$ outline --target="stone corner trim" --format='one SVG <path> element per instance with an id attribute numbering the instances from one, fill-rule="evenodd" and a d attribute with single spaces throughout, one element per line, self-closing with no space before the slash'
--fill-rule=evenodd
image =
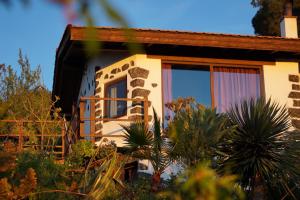
<path id="1" fill-rule="evenodd" d="M 292 82 L 299 82 L 299 76 L 297 75 L 289 75 L 289 81 Z"/>
<path id="2" fill-rule="evenodd" d="M 300 85 L 298 84 L 292 84 L 292 90 L 300 90 Z"/>
<path id="3" fill-rule="evenodd" d="M 145 81 L 142 79 L 134 79 L 134 80 L 130 82 L 130 85 L 133 87 L 138 87 L 136 86 L 143 87 L 144 87 Z"/>
<path id="4" fill-rule="evenodd" d="M 132 98 L 139 97 L 137 96 L 144 97 L 148 97 L 149 93 L 150 95 L 150 90 L 142 89 L 136 88 L 138 89 L 134 89 L 132 92 Z"/>
<path id="5" fill-rule="evenodd" d="M 300 120 L 297 120 L 293 119 L 292 122 L 292 124 L 295 128 L 300 129 Z"/>
<path id="6" fill-rule="evenodd" d="M 288 110 L 291 117 L 300 118 L 300 108 L 289 108 Z"/>
<path id="7" fill-rule="evenodd" d="M 299 99 L 300 99 L 300 92 L 290 92 L 288 97 L 290 98 Z"/>
<path id="8" fill-rule="evenodd" d="M 300 107 L 300 100 L 293 100 L 293 106 L 296 107 Z"/>
<path id="9" fill-rule="evenodd" d="M 147 78 L 149 74 L 149 70 L 144 69 L 139 67 L 135 67 L 133 68 L 128 70 L 129 73 L 131 78 L 142 78 L 147 79 Z"/>

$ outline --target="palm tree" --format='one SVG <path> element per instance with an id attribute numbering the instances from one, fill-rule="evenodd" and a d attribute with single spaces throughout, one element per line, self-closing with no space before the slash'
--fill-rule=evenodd
<path id="1" fill-rule="evenodd" d="M 283 188 L 284 194 L 291 197 L 295 197 L 292 191 L 299 186 L 299 164 L 297 169 L 295 163 L 299 158 L 299 153 L 300 145 L 299 141 L 300 137 L 299 130 L 292 133 L 288 132 L 291 127 L 288 111 L 285 107 L 281 107 L 278 103 L 271 102 L 270 98 L 267 102 L 263 97 L 257 100 L 252 99 L 248 101 L 243 101 L 240 105 L 236 105 L 229 110 L 228 115 L 231 125 L 235 125 L 237 128 L 235 132 L 228 134 L 223 143 L 222 149 L 225 154 L 222 167 L 224 171 L 230 169 L 232 173 L 238 175 L 241 186 L 247 191 L 249 196 L 253 199 L 278 198 L 279 196 L 273 196 L 275 189 L 275 184 Z M 289 148 L 293 146 L 293 151 Z M 291 190 L 291 184 L 293 188 Z"/>
<path id="2" fill-rule="evenodd" d="M 125 131 L 125 136 L 124 136 L 127 146 L 132 154 L 132 156 L 141 159 L 146 159 L 150 161 L 153 167 L 154 171 L 151 182 L 151 188 L 154 193 L 158 190 L 161 180 L 161 175 L 165 169 L 169 165 L 168 152 L 168 145 L 167 141 L 163 137 L 163 132 L 161 128 L 161 124 L 160 120 L 157 115 L 156 111 L 153 109 L 154 116 L 154 120 L 151 130 L 148 125 L 141 121 L 133 123 L 128 126 L 122 126 Z"/>

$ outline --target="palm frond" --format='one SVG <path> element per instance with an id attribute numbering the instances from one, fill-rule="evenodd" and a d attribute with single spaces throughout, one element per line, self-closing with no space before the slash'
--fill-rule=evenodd
<path id="1" fill-rule="evenodd" d="M 156 112 L 154 108 L 153 109 L 153 113 L 154 117 L 153 128 L 152 127 L 153 131 L 153 144 L 154 148 L 160 151 L 161 149 L 161 145 L 162 147 L 163 140 L 161 134 L 162 136 L 161 124 L 160 119 L 158 117 Z"/>
<path id="2" fill-rule="evenodd" d="M 148 126 L 149 125 L 145 125 L 144 122 L 138 121 L 139 122 L 132 123 L 128 126 L 121 125 L 121 126 L 124 130 L 124 139 L 127 145 L 133 150 L 135 150 L 141 148 L 146 148 L 151 144 L 153 140 L 152 133 L 149 131 Z"/>
<path id="3" fill-rule="evenodd" d="M 293 165 L 296 159 L 300 157 L 300 152 L 295 149 L 295 151 L 290 151 L 291 144 L 300 146 L 296 141 L 300 139 L 300 134 L 292 134 L 293 136 L 286 132 L 291 126 L 289 115 L 285 106 L 280 106 L 279 103 L 273 102 L 269 99 L 260 98 L 256 100 L 252 99 L 233 106 L 227 114 L 231 124 L 237 127 L 235 132 L 226 136 L 221 150 L 224 156 L 223 165 L 223 169 L 230 169 L 232 173 L 239 175 L 241 185 L 245 188 L 253 188 L 255 186 L 256 176 L 262 177 L 265 188 L 272 188 L 274 183 L 285 185 L 287 180 L 297 177 L 299 181 L 299 170 Z"/>
<path id="4" fill-rule="evenodd" d="M 110 159 L 105 160 L 102 164 L 97 171 L 98 175 L 93 184 L 92 187 L 87 196 L 87 199 L 103 199 L 106 197 L 106 193 L 109 188 L 114 187 L 123 187 L 123 185 L 121 181 L 120 182 L 120 178 L 122 171 L 123 164 L 118 160 L 118 156 L 116 151 L 115 151 Z"/>

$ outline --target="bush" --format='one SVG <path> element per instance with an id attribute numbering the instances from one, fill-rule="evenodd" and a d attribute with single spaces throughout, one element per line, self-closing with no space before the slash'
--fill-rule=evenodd
<path id="1" fill-rule="evenodd" d="M 210 200 L 236 199 L 244 199 L 244 195 L 240 187 L 236 183 L 237 177 L 230 175 L 222 176 L 218 176 L 217 173 L 206 164 L 200 163 L 194 168 L 190 168 L 186 170 L 181 176 L 179 176 L 175 182 L 175 190 L 169 191 L 164 193 L 163 192 L 161 196 L 169 197 L 170 199 L 183 200 L 203 199 Z"/>
<path id="2" fill-rule="evenodd" d="M 94 145 L 92 142 L 84 140 L 81 140 L 72 145 L 72 152 L 68 155 L 67 162 L 71 167 L 79 167 L 86 166 L 90 158 L 94 155 L 95 151 Z"/>
<path id="3" fill-rule="evenodd" d="M 25 176 L 25 173 L 29 168 L 33 168 L 36 172 L 39 185 L 40 188 L 57 188 L 57 185 L 65 180 L 62 175 L 64 172 L 64 166 L 55 163 L 53 156 L 44 153 L 32 151 L 24 151 L 17 156 L 17 161 L 16 159 L 17 167 L 16 165 L 15 175 L 18 176 Z"/>

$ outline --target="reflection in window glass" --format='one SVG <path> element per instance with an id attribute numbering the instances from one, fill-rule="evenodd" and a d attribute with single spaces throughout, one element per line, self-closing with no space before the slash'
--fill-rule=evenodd
<path id="1" fill-rule="evenodd" d="M 106 88 L 106 92 L 105 97 L 112 98 L 127 98 L 127 80 L 125 79 L 123 79 L 108 85 Z M 106 110 L 105 108 L 106 117 L 111 118 L 113 118 L 121 116 L 126 115 L 127 109 L 127 105 L 126 101 L 113 101 L 109 100 L 111 101 L 106 101 Z"/>
<path id="2" fill-rule="evenodd" d="M 169 103 L 176 99 L 180 97 L 186 98 L 187 97 L 193 97 L 197 102 L 202 104 L 206 106 L 211 106 L 211 102 L 210 79 L 210 75 L 209 66 L 181 65 L 165 65 L 163 69 L 163 92 L 164 104 Z M 169 118 L 173 115 L 165 106 L 164 110 L 165 118 Z"/>

